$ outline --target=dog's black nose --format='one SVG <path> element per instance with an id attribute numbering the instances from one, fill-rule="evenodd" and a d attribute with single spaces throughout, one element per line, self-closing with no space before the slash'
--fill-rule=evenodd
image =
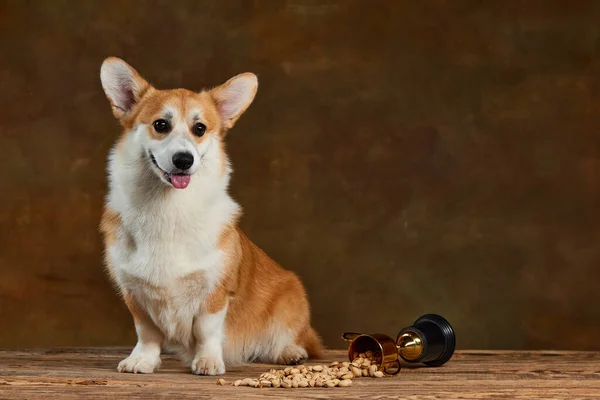
<path id="1" fill-rule="evenodd" d="M 178 152 L 173 155 L 172 159 L 173 165 L 177 168 L 181 170 L 186 170 L 190 168 L 193 164 L 194 162 L 194 158 L 192 154 L 188 152 Z"/>

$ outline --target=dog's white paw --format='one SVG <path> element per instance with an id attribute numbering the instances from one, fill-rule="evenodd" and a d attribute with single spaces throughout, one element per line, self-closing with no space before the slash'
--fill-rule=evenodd
<path id="1" fill-rule="evenodd" d="M 284 348 L 277 361 L 278 364 L 293 365 L 300 364 L 304 362 L 308 357 L 306 350 L 302 347 L 294 344 L 293 345 L 289 345 Z"/>
<path id="2" fill-rule="evenodd" d="M 120 372 L 141 373 L 146 374 L 153 373 L 155 369 L 159 367 L 160 363 L 160 358 L 141 355 L 131 355 L 125 359 L 120 362 L 117 369 Z"/>
<path id="3" fill-rule="evenodd" d="M 220 375 L 225 373 L 225 366 L 223 361 L 210 356 L 203 356 L 205 357 L 196 356 L 193 361 L 191 366 L 192 372 L 198 375 Z"/>

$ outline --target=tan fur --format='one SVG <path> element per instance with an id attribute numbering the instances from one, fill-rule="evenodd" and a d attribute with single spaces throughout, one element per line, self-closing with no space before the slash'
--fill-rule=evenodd
<path id="1" fill-rule="evenodd" d="M 211 315 L 227 308 L 225 320 L 226 341 L 225 350 L 231 359 L 236 359 L 235 353 L 252 346 L 270 327 L 277 326 L 294 334 L 293 342 L 306 350 L 311 357 L 322 357 L 322 348 L 320 339 L 310 324 L 309 304 L 305 290 L 297 275 L 282 268 L 246 237 L 237 225 L 241 213 L 236 214 L 228 223 L 221 225 L 216 250 L 224 254 L 218 281 L 211 283 L 203 271 L 199 270 L 180 277 L 165 286 L 154 284 L 122 271 L 117 275 L 108 250 L 119 246 L 134 250 L 136 245 L 124 224 L 120 214 L 106 206 L 100 226 L 107 251 L 107 268 L 112 279 L 119 284 L 122 294 L 138 328 L 144 326 L 146 336 L 155 341 L 159 338 L 166 344 L 185 347 L 190 359 L 194 357 L 193 319 L 181 320 L 180 313 L 186 307 L 194 307 L 198 301 L 198 313 Z M 115 147 L 116 156 L 123 152 L 125 136 L 128 132 L 141 125 L 150 126 L 155 119 L 164 117 L 162 113 L 166 106 L 177 109 L 179 115 L 188 116 L 195 109 L 202 110 L 203 122 L 207 127 L 207 132 L 214 132 L 223 138 L 242 113 L 223 120 L 220 113 L 224 94 L 231 80 L 214 89 L 198 93 L 183 89 L 167 90 L 157 90 L 135 73 L 136 89 L 131 110 L 124 110 L 111 102 L 115 115 L 120 119 L 125 131 Z M 220 141 L 218 147 L 221 163 L 220 174 L 224 175 L 229 173 L 224 143 Z M 284 352 L 275 359 L 261 360 L 272 362 L 287 362 L 295 359 Z M 190 129 L 189 134 L 196 143 L 201 143 L 208 136 L 195 137 L 191 131 L 194 120 L 185 120 Z M 165 136 L 148 129 L 148 134 L 155 140 L 162 140 Z M 152 373 L 153 366 L 148 364 L 141 367 Z M 160 196 L 167 196 L 170 189 L 166 189 Z M 205 361 L 195 359 L 194 364 Z"/>
<path id="2" fill-rule="evenodd" d="M 232 260 L 232 267 L 237 273 L 225 277 L 233 282 L 224 286 L 236 287 L 230 302 L 227 318 L 227 330 L 230 340 L 237 341 L 242 341 L 258 333 L 271 318 L 282 322 L 294 331 L 300 333 L 296 339 L 298 344 L 306 348 L 311 357 L 322 357 L 322 351 L 320 341 L 310 326 L 309 304 L 304 288 L 299 278 L 293 273 L 282 268 L 246 237 L 244 233 L 238 227 L 236 238 L 230 242 L 232 247 L 237 247 L 237 257 Z M 234 282 L 240 282 L 237 286 Z"/>
<path id="3" fill-rule="evenodd" d="M 138 303 L 135 297 L 132 294 L 128 293 L 123 296 L 123 298 L 125 303 L 133 318 L 135 323 L 138 324 L 142 322 L 147 323 L 153 324 L 145 309 Z"/>

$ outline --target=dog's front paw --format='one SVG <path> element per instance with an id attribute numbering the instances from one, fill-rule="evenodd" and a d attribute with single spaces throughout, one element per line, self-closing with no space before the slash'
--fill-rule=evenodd
<path id="1" fill-rule="evenodd" d="M 205 357 L 196 356 L 193 361 L 191 366 L 192 372 L 198 375 L 220 375 L 225 373 L 225 366 L 223 361 L 210 356 L 203 356 Z"/>
<path id="2" fill-rule="evenodd" d="M 155 369 L 159 367 L 160 363 L 160 358 L 144 356 L 145 355 L 131 355 L 125 359 L 120 362 L 117 369 L 119 372 L 142 373 L 146 374 L 153 373 Z"/>
<path id="3" fill-rule="evenodd" d="M 294 365 L 301 364 L 309 357 L 306 351 L 303 347 L 296 345 L 287 345 L 283 350 L 277 361 L 278 364 L 290 365 Z"/>

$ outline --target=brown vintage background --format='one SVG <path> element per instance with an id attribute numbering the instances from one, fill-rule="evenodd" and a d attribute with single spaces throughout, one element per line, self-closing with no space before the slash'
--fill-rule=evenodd
<path id="1" fill-rule="evenodd" d="M 0 131 L 0 348 L 134 344 L 134 331 L 130 317 L 103 274 L 98 226 L 105 188 L 105 156 L 120 131 L 99 84 L 99 66 L 106 55 L 122 56 L 159 88 L 213 86 L 240 72 L 255 71 L 261 80 L 257 100 L 227 138 L 235 170 L 231 191 L 245 208 L 244 230 L 277 261 L 300 274 L 312 299 L 314 323 L 330 347 L 344 347 L 338 335 L 345 330 L 396 332 L 423 313 L 440 312 L 456 326 L 459 348 L 560 348 L 600 350 L 600 206 L 600 2 L 596 1 L 224 1 L 38 1 L 1 1 L 0 107 L 3 116 Z"/>

